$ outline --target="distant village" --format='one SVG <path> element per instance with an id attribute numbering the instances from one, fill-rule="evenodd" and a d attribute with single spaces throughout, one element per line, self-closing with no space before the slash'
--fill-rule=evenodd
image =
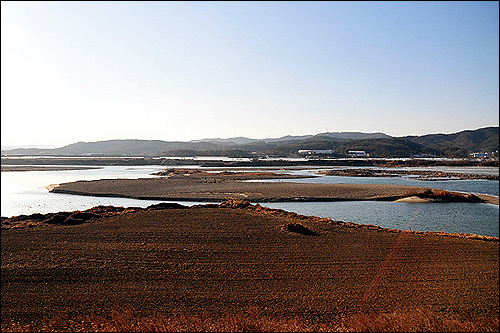
<path id="1" fill-rule="evenodd" d="M 313 150 L 298 150 L 298 154 L 303 156 L 307 158 L 308 157 L 324 157 L 336 155 L 334 150 L 327 149 L 325 150 L 317 150 L 311 149 Z M 348 156 L 351 157 L 369 157 L 369 153 L 368 155 L 365 151 L 359 150 L 352 150 L 348 152 Z"/>
<path id="2" fill-rule="evenodd" d="M 494 152 L 478 152 L 472 153 L 471 152 L 470 157 L 475 158 L 487 159 L 496 157 L 497 159 L 498 157 L 498 150 Z"/>
<path id="3" fill-rule="evenodd" d="M 330 149 L 304 149 L 296 151 L 298 154 L 306 158 L 312 158 L 331 157 L 335 156 L 335 151 Z M 499 158 L 498 149 L 494 152 L 478 152 L 470 153 L 470 158 L 479 159 L 488 159 Z M 351 158 L 363 158 L 370 157 L 370 154 L 363 150 L 349 150 L 347 156 Z M 412 154 L 410 158 L 436 158 L 440 156 L 438 156 L 431 154 Z"/>

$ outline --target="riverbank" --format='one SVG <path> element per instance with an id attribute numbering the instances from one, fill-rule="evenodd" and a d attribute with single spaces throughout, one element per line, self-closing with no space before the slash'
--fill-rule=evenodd
<path id="1" fill-rule="evenodd" d="M 499 297 L 498 238 L 485 238 L 422 232 L 407 232 L 301 215 L 234 200 L 222 204 L 187 207 L 173 204 L 159 204 L 146 209 L 97 208 L 92 211 L 74 212 L 54 223 L 40 226 L 2 230 L 2 322 L 32 323 L 58 315 L 74 320 L 79 315 L 106 315 L 114 310 L 131 309 L 144 316 L 159 313 L 166 316 L 179 313 L 219 315 L 226 313 L 243 313 L 253 308 L 263 315 L 279 319 L 300 317 L 312 323 L 330 323 L 361 313 L 388 313 L 422 307 L 448 319 L 499 318 Z"/>

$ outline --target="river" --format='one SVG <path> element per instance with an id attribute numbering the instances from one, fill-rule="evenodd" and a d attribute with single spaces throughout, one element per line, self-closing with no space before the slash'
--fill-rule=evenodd
<path id="1" fill-rule="evenodd" d="M 424 231 L 440 231 L 452 233 L 458 232 L 499 237 L 499 209 L 497 205 L 478 203 L 419 203 L 360 201 L 348 201 L 344 202 L 305 202 L 265 203 L 260 205 L 290 211 L 305 215 L 312 215 L 357 223 L 379 225 L 387 228 Z M 93 197 L 51 193 L 45 188 L 47 185 L 82 180 L 155 177 L 150 174 L 167 168 L 164 166 L 106 166 L 99 169 L 56 171 L 1 172 L 1 216 L 8 217 L 24 214 L 45 213 L 63 211 L 83 210 L 99 205 L 147 207 L 160 201 L 102 197 Z M 490 180 L 452 180 L 446 179 L 427 181 L 416 180 L 411 177 L 349 177 L 321 176 L 314 178 L 287 180 L 274 180 L 281 181 L 336 183 L 387 184 L 420 186 L 472 193 L 481 193 L 499 196 L 499 182 Z M 421 170 L 433 170 L 485 174 L 498 174 L 498 168 L 466 168 L 428 167 Z M 314 171 L 326 168 L 309 168 L 305 169 L 279 170 L 286 173 L 314 175 Z M 191 202 L 175 201 L 185 205 L 204 204 L 200 202 Z M 177 166 L 177 168 L 196 168 L 196 166 Z"/>

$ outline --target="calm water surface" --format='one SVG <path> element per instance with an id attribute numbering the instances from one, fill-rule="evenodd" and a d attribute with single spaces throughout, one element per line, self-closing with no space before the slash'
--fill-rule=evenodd
<path id="1" fill-rule="evenodd" d="M 342 202 L 273 203 L 261 204 L 268 207 L 282 209 L 305 215 L 314 215 L 338 220 L 377 225 L 388 228 L 411 230 L 471 233 L 499 237 L 499 210 L 497 205 L 468 203 L 404 203 L 361 201 Z M 156 177 L 149 174 L 168 168 L 162 166 L 107 166 L 100 169 L 61 171 L 1 172 L 1 215 L 7 217 L 24 214 L 45 213 L 63 211 L 83 210 L 99 205 L 146 207 L 161 201 L 119 198 L 79 196 L 63 194 L 49 193 L 45 186 L 52 184 L 83 180 Z M 388 177 L 379 178 L 367 177 L 348 177 L 322 176 L 316 178 L 289 180 L 285 181 L 325 183 L 387 184 L 421 186 L 439 188 L 448 190 L 499 195 L 499 182 L 483 180 L 456 180 L 418 181 L 410 178 Z M 306 170 L 285 170 L 281 172 L 299 174 L 315 174 L 313 169 Z M 479 171 L 485 174 L 498 174 L 498 168 L 484 168 L 480 170 L 472 168 L 473 171 Z M 177 202 L 186 205 L 200 204 L 200 202 Z M 443 171 L 458 172 L 455 168 L 449 169 L 440 167 Z M 176 168 L 196 168 L 196 166 L 179 166 Z M 458 169 L 469 174 L 470 170 Z"/>
<path id="2" fill-rule="evenodd" d="M 343 202 L 279 203 L 268 203 L 263 205 L 272 208 L 295 212 L 299 214 L 319 216 L 341 221 L 377 225 L 385 228 L 422 231 L 441 231 L 449 233 L 467 233 L 499 237 L 499 209 L 497 205 L 477 203 L 418 203 L 363 201 L 348 201 Z"/>

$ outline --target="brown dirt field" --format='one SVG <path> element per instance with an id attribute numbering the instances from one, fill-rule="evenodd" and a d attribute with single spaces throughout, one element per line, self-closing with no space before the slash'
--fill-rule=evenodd
<path id="1" fill-rule="evenodd" d="M 326 219 L 308 218 L 295 214 L 286 217 L 278 211 L 251 206 L 247 208 L 233 208 L 211 205 L 188 208 L 128 211 L 92 222 L 68 226 L 59 225 L 5 230 L 1 231 L 1 293 L 2 321 L 10 319 L 21 322 L 28 322 L 63 313 L 72 316 L 88 314 L 108 314 L 111 310 L 128 307 L 145 314 L 156 312 L 168 314 L 184 311 L 193 314 L 205 312 L 216 315 L 228 312 L 236 313 L 254 308 L 263 314 L 275 317 L 290 317 L 299 316 L 315 321 L 327 321 L 361 311 L 391 311 L 416 308 L 427 308 L 441 315 L 456 318 L 472 318 L 478 316 L 499 318 L 499 242 L 418 233 L 400 232 L 337 223 Z M 284 231 L 283 225 L 298 222 L 311 230 L 311 235 Z"/>

